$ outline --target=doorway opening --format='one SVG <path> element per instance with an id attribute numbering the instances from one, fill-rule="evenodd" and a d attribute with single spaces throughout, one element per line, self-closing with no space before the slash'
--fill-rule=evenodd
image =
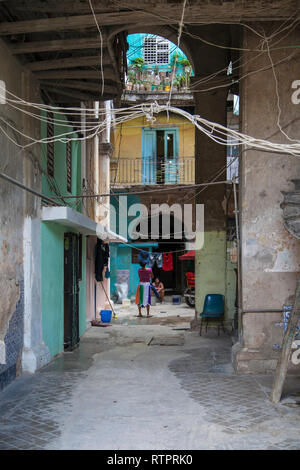
<path id="1" fill-rule="evenodd" d="M 81 278 L 81 272 L 82 268 L 81 263 L 82 256 L 81 255 L 82 237 L 79 235 L 71 232 L 64 235 L 64 351 L 71 351 L 79 345 L 79 282 Z"/>
<path id="2" fill-rule="evenodd" d="M 179 145 L 178 128 L 170 128 L 148 129 L 144 128 L 142 136 L 142 184 L 178 184 L 179 182 L 180 171 L 178 149 Z"/>

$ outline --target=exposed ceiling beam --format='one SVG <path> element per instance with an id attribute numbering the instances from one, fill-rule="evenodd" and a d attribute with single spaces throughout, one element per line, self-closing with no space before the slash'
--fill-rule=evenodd
<path id="1" fill-rule="evenodd" d="M 101 79 L 101 74 L 100 70 L 55 70 L 53 71 L 43 71 L 34 73 L 37 79 L 85 79 Z M 121 83 L 114 73 L 113 69 L 109 69 L 105 68 L 104 73 L 104 77 L 106 80 L 110 80 Z"/>
<path id="2" fill-rule="evenodd" d="M 90 56 L 74 57 L 59 59 L 38 61 L 26 64 L 26 67 L 33 71 L 38 71 L 58 69 L 62 69 L 78 67 L 87 66 L 100 66 L 101 62 L 100 54 L 96 56 Z M 108 65 L 112 62 L 108 56 L 104 56 L 102 59 L 102 65 Z"/>
<path id="3" fill-rule="evenodd" d="M 10 47 L 13 54 L 21 54 L 43 52 L 60 51 L 71 50 L 94 49 L 100 49 L 100 39 L 98 34 L 97 36 L 86 38 L 80 38 L 68 39 L 56 40 L 38 41 L 28 42 L 13 44 L 12 43 Z M 105 36 L 103 38 L 103 47 L 106 47 L 107 43 Z"/>
<path id="4" fill-rule="evenodd" d="M 56 86 L 45 85 L 41 84 L 41 88 L 46 90 L 52 93 L 65 96 L 77 101 L 87 101 L 96 99 L 94 94 L 83 93 L 78 91 L 72 90 L 74 91 L 67 90 L 60 88 L 54 87 Z"/>
<path id="5" fill-rule="evenodd" d="M 185 24 L 196 24 L 212 18 L 216 21 L 220 21 L 230 17 L 232 21 L 240 21 L 241 17 L 250 20 L 266 20 L 267 18 L 277 20 L 284 19 L 295 13 L 295 9 L 291 12 L 291 8 L 283 8 L 280 1 L 273 8 L 270 3 L 269 7 L 265 7 L 264 11 L 258 16 L 256 2 L 247 9 L 243 6 L 239 5 L 234 2 L 218 2 L 218 4 L 212 3 L 207 3 L 201 7 L 198 5 L 191 5 L 186 9 L 184 19 Z M 74 15 L 68 16 L 36 19 L 32 20 L 8 22 L 4 22 L 0 24 L 0 35 L 14 35 L 19 34 L 78 30 L 86 28 L 96 28 L 95 20 L 92 14 L 85 15 Z M 127 11 L 111 12 L 96 14 L 97 21 L 100 26 L 107 26 L 137 23 L 143 23 L 155 25 L 164 24 L 178 24 L 181 18 L 182 10 L 181 4 L 168 4 L 164 14 L 161 6 L 153 7 L 150 12 L 142 11 Z"/>
<path id="6" fill-rule="evenodd" d="M 4 35 L 48 32 L 67 31 L 77 30 L 88 28 L 96 28 L 95 20 L 92 14 L 87 15 L 74 15 L 61 17 L 43 18 L 31 20 L 7 22 L 0 23 L 0 35 Z M 130 23 L 134 23 L 140 21 L 151 20 L 159 24 L 166 23 L 166 19 L 159 18 L 150 14 L 142 12 L 134 12 L 116 12 L 99 14 L 95 15 L 100 26 L 111 25 L 117 25 Z M 180 18 L 176 18 L 173 22 L 179 23 Z M 172 18 L 168 21 L 172 23 Z"/>
<path id="7" fill-rule="evenodd" d="M 46 89 L 42 92 L 47 93 L 48 97 L 51 97 L 51 101 L 55 104 L 59 106 L 60 106 L 64 105 L 65 107 L 72 106 L 79 106 L 79 103 L 84 102 L 96 101 L 98 100 L 94 97 L 87 100 L 84 100 L 79 97 L 73 96 L 73 99 L 72 97 L 68 97 L 64 95 L 58 93 L 54 91 Z M 76 130 L 75 126 L 74 125 L 74 130 Z"/>
<path id="8" fill-rule="evenodd" d="M 45 12 L 52 13 L 53 11 L 61 13 L 74 13 L 81 14 L 90 12 L 89 1 L 73 0 L 53 0 L 46 2 L 42 0 L 10 0 L 6 0 L 14 10 L 24 11 Z M 147 8 L 150 10 L 157 5 L 169 7 L 175 6 L 181 10 L 180 2 L 173 0 L 124 0 L 114 3 L 107 0 L 93 0 L 93 7 L 94 11 L 99 13 L 113 11 L 120 9 L 130 9 L 135 7 L 142 9 Z M 261 8 L 263 3 L 264 9 L 280 3 L 283 8 L 295 7 L 295 2 L 292 0 L 281 2 L 278 0 L 250 0 L 246 1 L 236 0 L 191 0 L 189 5 L 200 7 L 209 7 L 214 4 L 221 5 L 224 3 L 232 3 L 234 7 L 240 7 L 247 3 L 246 8 Z"/>
<path id="9" fill-rule="evenodd" d="M 73 0 L 51 0 L 51 3 L 38 0 L 10 0 L 10 5 L 15 11 L 19 11 L 48 13 L 52 13 L 55 11 L 57 13 L 74 14 L 74 10 L 78 14 L 89 14 L 91 10 L 88 0 L 84 2 Z M 93 0 L 93 8 L 96 13 L 103 13 L 117 11 L 121 9 L 131 9 L 134 7 L 133 2 L 128 1 L 122 1 L 120 5 L 109 2 L 103 2 L 103 0 Z M 172 2 L 168 2 L 168 0 L 139 0 L 137 3 L 136 8 L 141 9 L 148 9 L 150 10 L 158 4 L 165 5 L 167 2 L 169 6 Z M 207 5 L 207 0 L 199 0 L 200 5 L 205 1 Z M 178 2 L 173 2 L 178 8 Z"/>
<path id="10" fill-rule="evenodd" d="M 75 10 L 77 14 L 89 13 L 91 10 L 88 2 L 77 2 L 77 3 L 73 0 L 51 0 L 51 3 L 46 2 L 38 0 L 10 0 L 11 7 L 17 11 L 52 13 L 53 11 L 61 13 L 74 13 Z M 118 6 L 114 5 L 113 3 L 107 4 L 103 4 L 103 1 L 93 0 L 93 5 L 94 11 L 99 13 L 118 10 Z"/>
<path id="11" fill-rule="evenodd" d="M 86 91 L 90 91 L 101 94 L 101 85 L 93 82 L 82 82 L 75 80 L 65 80 L 58 83 L 46 80 L 41 80 L 40 83 L 44 86 L 54 86 L 58 88 L 66 88 L 77 89 Z M 105 84 L 104 85 L 104 90 L 106 94 L 118 94 L 118 88 L 112 85 Z"/>
<path id="12" fill-rule="evenodd" d="M 106 95 L 102 97 L 96 96 L 92 96 L 87 99 L 82 96 L 76 96 L 76 94 L 74 94 L 72 98 L 72 96 L 68 97 L 63 94 L 59 93 L 59 90 L 50 90 L 44 89 L 46 90 L 42 90 L 48 94 L 51 94 L 51 96 L 54 102 L 60 104 L 60 105 L 64 103 L 67 106 L 71 106 L 75 103 L 77 107 L 79 102 L 98 101 L 103 101 L 112 100 L 115 98 L 114 96 Z"/>

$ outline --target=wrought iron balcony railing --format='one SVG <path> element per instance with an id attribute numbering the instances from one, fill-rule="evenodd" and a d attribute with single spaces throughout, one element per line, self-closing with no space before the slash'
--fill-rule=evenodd
<path id="1" fill-rule="evenodd" d="M 151 184 L 193 184 L 195 181 L 195 161 L 194 157 L 178 157 L 178 158 L 162 162 L 143 161 L 142 159 L 121 158 L 119 160 L 111 160 L 111 186 L 126 185 Z"/>

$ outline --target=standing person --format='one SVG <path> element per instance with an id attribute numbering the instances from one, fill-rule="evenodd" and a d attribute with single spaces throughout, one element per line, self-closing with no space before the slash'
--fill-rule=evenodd
<path id="1" fill-rule="evenodd" d="M 147 311 L 147 317 L 150 317 L 151 295 L 150 281 L 154 276 L 151 268 L 146 268 L 146 263 L 142 262 L 140 264 L 141 268 L 138 271 L 140 281 L 137 289 L 136 298 L 136 303 L 138 307 L 139 314 L 138 317 L 142 317 L 141 310 L 142 307 L 146 307 Z"/>
<path id="2" fill-rule="evenodd" d="M 155 288 L 159 294 L 161 302 L 162 304 L 164 301 L 164 294 L 165 296 L 164 284 L 158 279 L 160 278 L 156 278 L 154 284 Z"/>

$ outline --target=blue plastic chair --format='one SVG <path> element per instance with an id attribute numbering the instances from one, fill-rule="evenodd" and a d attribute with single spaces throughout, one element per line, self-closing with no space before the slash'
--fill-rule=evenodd
<path id="1" fill-rule="evenodd" d="M 199 334 L 201 335 L 202 331 L 202 324 L 206 319 L 206 332 L 207 334 L 208 322 L 210 320 L 218 320 L 218 337 L 220 333 L 220 326 L 222 326 L 223 332 L 225 332 L 223 321 L 224 317 L 224 296 L 220 294 L 207 294 L 205 298 L 204 304 L 203 311 L 200 315 L 201 320 L 200 325 L 200 330 Z"/>

